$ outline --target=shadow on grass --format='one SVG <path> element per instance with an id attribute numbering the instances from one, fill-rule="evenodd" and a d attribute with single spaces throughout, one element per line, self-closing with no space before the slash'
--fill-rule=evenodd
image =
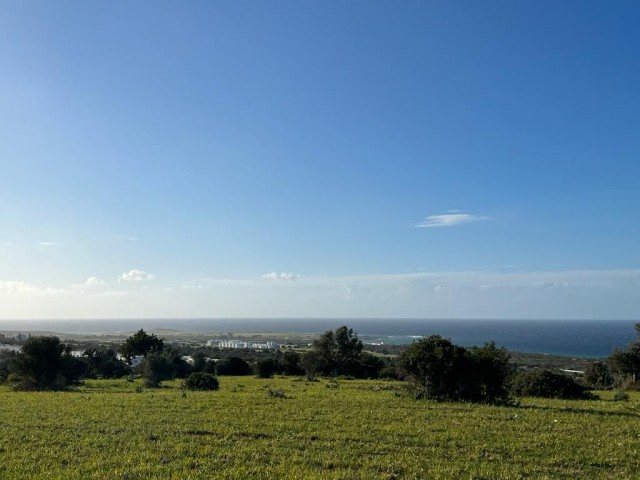
<path id="1" fill-rule="evenodd" d="M 617 411 L 599 410 L 576 407 L 557 407 L 546 405 L 515 405 L 511 408 L 520 409 L 550 411 L 564 413 L 571 413 L 584 414 L 607 417 L 633 417 L 638 418 L 640 417 L 640 413 L 625 411 Z"/>

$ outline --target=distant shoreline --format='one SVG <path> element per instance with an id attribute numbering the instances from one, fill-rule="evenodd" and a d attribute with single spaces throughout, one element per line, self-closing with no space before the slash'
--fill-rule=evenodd
<path id="1" fill-rule="evenodd" d="M 514 351 L 589 358 L 607 357 L 615 347 L 623 347 L 635 338 L 634 321 L 628 320 L 459 320 L 336 319 L 132 319 L 128 320 L 58 320 L 18 321 L 0 320 L 0 332 L 36 332 L 72 335 L 123 335 L 142 328 L 160 335 L 185 335 L 202 336 L 232 333 L 239 335 L 285 335 L 312 336 L 343 325 L 351 326 L 365 342 L 403 345 L 423 336 L 438 334 L 464 346 L 480 345 L 490 341 Z"/>

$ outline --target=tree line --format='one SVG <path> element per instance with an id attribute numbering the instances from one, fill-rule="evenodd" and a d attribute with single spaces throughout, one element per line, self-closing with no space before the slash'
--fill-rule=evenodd
<path id="1" fill-rule="evenodd" d="M 77 384 L 84 378 L 119 378 L 135 374 L 143 377 L 146 387 L 158 387 L 164 381 L 176 378 L 184 379 L 184 388 L 203 389 L 218 389 L 217 375 L 255 375 L 261 378 L 268 378 L 274 375 L 304 375 L 311 381 L 318 376 L 352 378 L 389 378 L 406 380 L 409 389 L 416 398 L 426 398 L 439 401 L 460 401 L 494 403 L 511 403 L 516 396 L 535 396 L 569 398 L 590 398 L 589 390 L 595 388 L 638 389 L 640 376 L 640 323 L 635 326 L 639 337 L 625 348 L 615 350 L 608 359 L 591 363 L 581 382 L 556 371 L 541 369 L 522 371 L 510 363 L 510 352 L 491 343 L 478 347 L 464 348 L 437 334 L 425 337 L 408 346 L 398 358 L 390 359 L 364 351 L 364 345 L 353 329 L 343 326 L 320 335 L 306 352 L 279 351 L 250 363 L 239 356 L 211 360 L 203 350 L 193 354 L 191 363 L 186 361 L 182 352 L 155 335 L 140 330 L 126 339 L 118 350 L 87 348 L 81 357 L 72 356 L 70 346 L 64 345 L 56 336 L 31 336 L 19 352 L 4 353 L 0 359 L 0 379 L 20 390 L 61 390 Z M 132 357 L 144 356 L 142 364 L 136 368 L 130 366 Z"/>

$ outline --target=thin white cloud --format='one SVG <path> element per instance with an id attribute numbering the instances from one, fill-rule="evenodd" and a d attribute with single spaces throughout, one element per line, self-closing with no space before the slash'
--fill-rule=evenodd
<path id="1" fill-rule="evenodd" d="M 183 281 L 178 288 L 185 290 L 198 290 L 209 289 L 220 286 L 252 286 L 256 284 L 255 279 L 213 278 L 200 278 L 192 280 Z"/>
<path id="2" fill-rule="evenodd" d="M 274 280 L 278 280 L 293 281 L 297 280 L 300 276 L 291 272 L 283 272 L 279 274 L 275 272 L 271 272 L 271 273 L 264 274 L 263 273 L 262 278 Z"/>
<path id="3" fill-rule="evenodd" d="M 89 287 L 99 287 L 104 286 L 108 283 L 94 276 L 92 276 L 85 281 L 84 284 L 85 285 Z"/>
<path id="4" fill-rule="evenodd" d="M 132 282 L 136 282 L 152 280 L 155 276 L 153 274 L 137 269 L 133 269 L 120 275 L 120 280 L 125 281 Z"/>
<path id="5" fill-rule="evenodd" d="M 107 282 L 94 276 L 88 278 L 85 282 L 77 284 L 72 284 L 70 288 L 77 291 L 84 292 L 90 290 L 95 290 L 108 286 Z"/>
<path id="6" fill-rule="evenodd" d="M 37 244 L 40 246 L 46 247 L 57 246 L 61 245 L 61 243 L 57 242 L 42 241 Z"/>
<path id="7" fill-rule="evenodd" d="M 640 270 L 509 271 L 499 270 L 440 271 L 392 274 L 333 276 L 305 276 L 294 282 L 288 281 L 296 275 L 276 273 L 242 279 L 200 278 L 173 284 L 153 283 L 140 289 L 121 281 L 119 287 L 90 288 L 86 285 L 101 284 L 98 279 L 86 279 L 82 290 L 35 284 L 24 281 L 0 281 L 0 318 L 61 318 L 112 317 L 116 318 L 173 316 L 181 317 L 277 317 L 446 318 L 596 318 L 600 319 L 623 318 L 637 319 L 640 308 Z M 140 278 L 146 275 L 127 272 L 127 278 Z"/>
<path id="8" fill-rule="evenodd" d="M 12 296 L 51 296 L 67 292 L 63 289 L 38 286 L 24 281 L 0 281 L 0 293 Z"/>
<path id="9" fill-rule="evenodd" d="M 445 227 L 449 227 L 461 224 L 475 222 L 488 219 L 488 217 L 484 216 L 475 215 L 460 213 L 457 211 L 451 211 L 449 213 L 438 215 L 432 215 L 428 216 L 421 222 L 415 225 L 416 228 L 426 228 Z"/>

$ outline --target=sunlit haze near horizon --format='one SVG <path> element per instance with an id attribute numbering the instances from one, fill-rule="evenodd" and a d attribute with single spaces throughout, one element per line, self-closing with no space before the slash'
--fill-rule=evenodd
<path id="1" fill-rule="evenodd" d="M 347 318 L 640 319 L 640 88 L 640 4 L 633 2 L 552 1 L 311 2 L 203 1 L 181 2 L 56 2 L 11 0 L 0 3 L 0 322 L 13 319 L 196 318 Z"/>

